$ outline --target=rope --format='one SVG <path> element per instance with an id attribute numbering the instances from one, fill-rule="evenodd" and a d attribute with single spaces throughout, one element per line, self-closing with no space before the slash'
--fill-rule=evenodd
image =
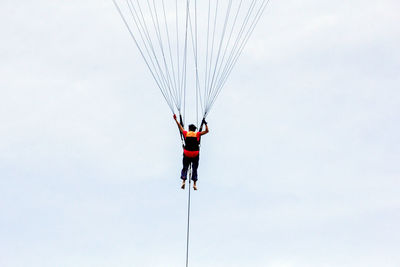
<path id="1" fill-rule="evenodd" d="M 120 8 L 115 0 L 113 0 L 113 2 L 118 12 L 121 17 L 131 36 L 147 66 L 151 74 L 162 94 L 172 112 L 174 112 L 173 107 L 165 93 L 163 92 L 162 85 L 159 79 L 158 74 L 157 72 L 153 71 L 148 60 L 145 55 L 144 52 L 139 44 L 132 31 Z M 154 65 L 154 64 L 150 58 L 151 65 L 155 66 Z"/>
<path id="2" fill-rule="evenodd" d="M 188 196 L 188 205 L 187 224 L 187 238 L 186 243 L 187 241 L 186 248 L 186 267 L 188 267 L 189 251 L 189 243 L 190 225 L 190 216 L 191 198 L 191 188 L 192 170 L 192 164 L 189 165 L 188 176 L 189 181 Z"/>
<path id="3" fill-rule="evenodd" d="M 223 65 L 222 62 L 220 66 L 224 65 L 224 67 L 221 74 L 221 72 L 219 68 L 218 73 L 215 80 L 219 80 L 208 90 L 209 94 L 208 97 L 207 106 L 205 109 L 205 113 L 209 113 L 210 110 L 215 102 L 216 99 L 220 93 L 226 81 L 238 59 L 242 53 L 244 48 L 248 41 L 255 27 L 259 21 L 267 5 L 269 4 L 270 0 L 253 0 L 248 10 L 241 27 L 238 35 L 236 38 L 234 45 L 226 62 L 225 61 Z M 233 23 L 236 24 L 236 16 Z"/>
<path id="4" fill-rule="evenodd" d="M 190 4 L 190 0 L 187 0 L 186 3 L 186 12 L 185 27 L 184 52 L 183 71 L 182 84 L 182 88 L 184 92 L 183 94 L 184 96 L 183 103 L 184 109 L 183 107 L 184 122 L 187 122 L 185 121 L 186 117 L 186 83 L 187 61 L 187 56 L 188 36 L 188 28 L 189 16 L 190 8 L 189 10 Z"/>
<path id="5" fill-rule="evenodd" d="M 201 110 L 201 114 L 203 114 L 203 108 L 202 101 L 201 88 L 199 75 L 198 66 L 198 39 L 197 30 L 198 32 L 197 23 L 197 0 L 195 0 L 194 3 L 194 31 L 193 28 L 192 21 L 190 13 L 189 14 L 189 27 L 191 35 L 192 44 L 194 61 L 195 65 L 195 70 L 196 98 L 196 102 L 195 100 L 196 108 L 196 124 L 198 128 L 199 126 L 199 106 Z"/>
<path id="6" fill-rule="evenodd" d="M 158 74 L 159 78 L 162 82 L 164 94 L 168 95 L 169 100 L 171 107 L 173 104 L 173 95 L 171 91 L 171 88 L 169 84 L 161 64 L 159 60 L 158 54 L 153 44 L 153 41 L 150 35 L 150 31 L 143 13 L 143 9 L 140 4 L 138 0 L 136 0 L 136 9 L 132 0 L 126 1 L 129 8 L 132 18 L 137 29 L 142 39 L 143 44 L 146 49 L 148 56 L 153 64 L 154 71 Z M 153 58 L 155 63 L 153 63 Z M 148 10 L 151 12 L 151 9 Z"/>
<path id="7" fill-rule="evenodd" d="M 261 4 L 261 6 L 256 13 L 253 20 L 250 24 L 250 26 L 246 33 L 244 38 L 243 39 L 240 43 L 240 45 L 235 54 L 232 61 L 228 62 L 225 67 L 225 69 L 219 82 L 218 86 L 214 87 L 216 88 L 215 93 L 212 100 L 207 108 L 206 113 L 207 111 L 208 113 L 214 104 L 229 76 L 243 51 L 249 39 L 260 19 L 268 4 L 269 4 L 270 0 L 263 0 Z"/>
<path id="8" fill-rule="evenodd" d="M 193 77 L 194 87 L 197 125 L 199 125 L 199 119 L 208 115 L 238 60 L 270 0 L 200 0 L 112 0 L 116 8 L 146 64 L 153 78 L 172 112 L 178 111 L 183 117 L 183 121 L 186 122 L 186 104 L 190 105 L 186 100 L 186 96 L 193 96 L 189 92 Z M 188 58 L 189 48 L 193 51 L 193 57 Z"/>

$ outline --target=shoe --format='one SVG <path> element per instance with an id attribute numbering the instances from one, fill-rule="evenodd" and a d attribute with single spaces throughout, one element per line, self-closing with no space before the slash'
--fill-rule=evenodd
<path id="1" fill-rule="evenodd" d="M 185 181 L 183 181 L 181 187 L 181 189 L 185 189 Z"/>

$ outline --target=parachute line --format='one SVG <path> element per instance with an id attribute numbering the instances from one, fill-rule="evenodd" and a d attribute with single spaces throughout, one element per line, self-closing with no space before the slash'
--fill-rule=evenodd
<path id="1" fill-rule="evenodd" d="M 214 97 L 212 101 L 208 110 L 206 111 L 209 111 L 214 104 L 221 91 L 229 76 L 241 55 L 256 26 L 258 23 L 270 0 L 264 0 L 261 7 L 258 11 L 256 16 L 253 21 L 250 27 L 250 29 L 247 33 L 243 41 L 240 46 L 239 50 L 236 54 L 234 59 L 229 66 L 229 68 L 224 77 L 221 79 L 219 84 L 217 88 L 217 92 Z"/>
<path id="2" fill-rule="evenodd" d="M 173 107 L 165 94 L 162 89 L 162 85 L 161 85 L 159 80 L 156 74 L 152 69 L 150 66 L 150 64 L 138 42 L 129 26 L 129 25 L 124 16 L 123 15 L 123 14 L 115 0 L 112 0 L 115 5 L 115 6 L 123 21 L 129 32 L 139 51 L 147 66 L 150 71 L 152 76 L 161 92 L 163 96 L 166 101 L 172 112 L 174 112 Z"/>
<path id="3" fill-rule="evenodd" d="M 158 87 L 172 112 L 178 111 L 186 123 L 186 107 L 195 107 L 195 113 L 197 125 L 199 124 L 199 119 L 207 117 L 236 65 L 270 0 L 210 0 L 206 1 L 190 0 L 112 0 L 137 47 Z M 194 108 L 188 109 L 193 115 Z"/>
<path id="4" fill-rule="evenodd" d="M 270 0 L 210 0 L 206 1 L 190 0 L 183 1 L 173 0 L 112 0 L 137 47 L 158 87 L 172 112 L 178 111 L 186 123 L 186 97 L 195 95 L 196 117 L 198 126 L 200 118 L 206 118 L 236 65 L 244 49 Z M 193 93 L 188 94 L 187 87 L 194 87 Z M 192 49 L 193 57 L 189 57 L 188 49 Z"/>

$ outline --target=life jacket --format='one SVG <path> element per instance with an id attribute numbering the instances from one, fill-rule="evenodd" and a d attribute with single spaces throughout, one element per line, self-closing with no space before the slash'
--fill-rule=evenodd
<path id="1" fill-rule="evenodd" d="M 185 139 L 184 154 L 189 157 L 195 157 L 199 154 L 200 146 L 200 132 L 183 131 L 183 135 Z"/>

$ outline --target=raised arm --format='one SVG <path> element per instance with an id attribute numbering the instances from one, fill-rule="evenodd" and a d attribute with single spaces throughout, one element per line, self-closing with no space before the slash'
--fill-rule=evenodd
<path id="1" fill-rule="evenodd" d="M 208 133 L 209 131 L 207 122 L 204 121 L 205 127 L 206 128 L 205 131 L 200 132 L 200 135 L 204 135 Z"/>
<path id="2" fill-rule="evenodd" d="M 177 118 L 175 114 L 174 113 L 173 117 L 175 121 L 176 122 L 179 129 L 182 134 L 184 130 L 184 129 L 181 124 L 177 121 Z"/>

